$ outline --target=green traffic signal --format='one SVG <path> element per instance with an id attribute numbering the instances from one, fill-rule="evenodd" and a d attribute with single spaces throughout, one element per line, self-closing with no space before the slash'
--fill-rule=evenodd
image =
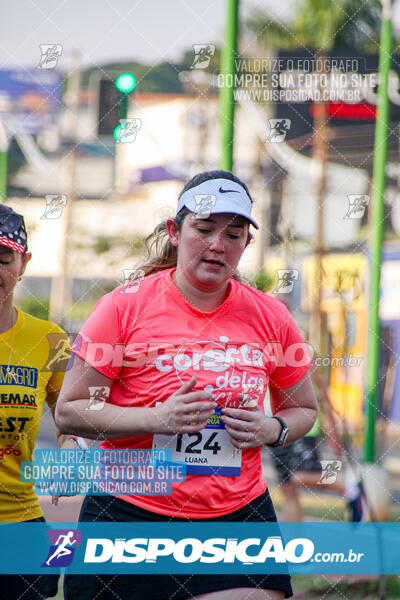
<path id="1" fill-rule="evenodd" d="M 133 91 L 136 86 L 136 78 L 130 73 L 124 73 L 119 75 L 115 83 L 117 89 L 122 93 L 128 94 Z"/>
<path id="2" fill-rule="evenodd" d="M 113 134 L 114 140 L 118 142 L 120 141 L 119 137 L 120 135 L 121 125 L 119 124 L 114 130 Z"/>

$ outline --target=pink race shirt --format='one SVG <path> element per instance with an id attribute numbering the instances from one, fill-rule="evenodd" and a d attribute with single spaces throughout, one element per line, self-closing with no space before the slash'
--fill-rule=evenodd
<path id="1" fill-rule="evenodd" d="M 73 352 L 97 370 L 114 381 L 108 401 L 122 407 L 151 407 L 166 400 L 194 375 L 198 378 L 195 389 L 211 391 L 219 404 L 203 432 L 178 436 L 147 435 L 102 442 L 102 448 L 172 449 L 174 461 L 186 463 L 187 472 L 186 481 L 173 484 L 173 493 L 167 496 L 121 496 L 125 500 L 155 513 L 190 518 L 211 518 L 234 512 L 253 500 L 265 491 L 266 483 L 262 475 L 260 448 L 240 451 L 234 448 L 220 418 L 220 410 L 225 406 L 242 407 L 241 393 L 262 407 L 268 385 L 283 389 L 298 383 L 308 370 L 310 362 L 303 339 L 296 324 L 283 304 L 260 291 L 230 278 L 229 295 L 217 309 L 208 313 L 200 311 L 188 302 L 172 280 L 173 269 L 166 269 L 129 285 L 121 286 L 101 298 L 72 346 Z"/>

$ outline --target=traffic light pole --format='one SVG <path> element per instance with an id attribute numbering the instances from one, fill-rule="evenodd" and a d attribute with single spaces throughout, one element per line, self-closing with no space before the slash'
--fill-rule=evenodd
<path id="1" fill-rule="evenodd" d="M 366 370 L 367 378 L 367 426 L 365 444 L 365 463 L 374 463 L 375 453 L 375 423 L 378 398 L 379 343 L 380 339 L 379 312 L 380 270 L 383 236 L 384 212 L 385 170 L 387 152 L 387 144 L 389 129 L 389 109 L 388 88 L 389 74 L 391 62 L 391 0 L 381 0 L 382 6 L 382 21 L 380 46 L 378 96 L 375 134 L 372 203 L 371 207 L 370 236 L 371 241 L 370 250 L 370 280 L 368 349 Z"/>
<path id="2" fill-rule="evenodd" d="M 126 120 L 128 115 L 129 103 L 129 93 L 123 93 L 120 98 L 118 104 L 118 123 L 114 130 L 113 135 L 115 142 L 119 142 L 120 140 L 121 131 L 123 128 L 120 120 Z"/>
<path id="3" fill-rule="evenodd" d="M 90 85 L 97 97 L 96 102 L 96 128 L 98 136 L 111 136 L 118 142 L 117 136 L 120 125 L 120 119 L 126 119 L 128 110 L 129 100 L 129 96 L 136 86 L 136 79 L 133 74 L 129 73 L 118 74 L 111 72 L 100 77 L 92 78 L 96 82 Z"/>
<path id="4" fill-rule="evenodd" d="M 113 135 L 116 142 L 120 142 L 120 134 L 123 127 L 121 123 L 121 119 L 126 120 L 128 115 L 130 93 L 135 89 L 136 85 L 136 78 L 130 73 L 122 73 L 116 80 L 115 85 L 121 96 L 119 100 L 118 109 L 119 124 L 115 127 Z"/>
<path id="5" fill-rule="evenodd" d="M 120 102 L 120 106 L 119 115 L 120 119 L 126 119 L 128 114 L 129 100 L 129 94 L 125 93 L 121 96 Z"/>

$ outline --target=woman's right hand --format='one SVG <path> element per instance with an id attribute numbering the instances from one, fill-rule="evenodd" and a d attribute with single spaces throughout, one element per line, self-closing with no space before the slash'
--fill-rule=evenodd
<path id="1" fill-rule="evenodd" d="M 196 385 L 197 378 L 193 375 L 190 380 L 186 382 L 164 402 L 153 409 L 155 418 L 153 433 L 168 435 L 174 435 L 182 433 L 192 433 L 197 432 L 205 428 L 209 417 L 213 414 L 214 410 L 217 406 L 216 401 L 212 400 L 212 394 L 203 390 L 190 391 Z"/>

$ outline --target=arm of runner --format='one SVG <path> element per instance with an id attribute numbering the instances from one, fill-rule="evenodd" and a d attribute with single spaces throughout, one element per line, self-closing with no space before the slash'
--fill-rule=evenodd
<path id="1" fill-rule="evenodd" d="M 289 431 L 286 441 L 286 445 L 304 436 L 312 427 L 317 417 L 318 411 L 318 407 L 311 381 L 309 373 L 306 373 L 300 381 L 290 387 L 282 389 L 270 386 L 271 405 L 272 413 L 283 418 L 287 424 Z"/>
<path id="2" fill-rule="evenodd" d="M 95 386 L 112 388 L 114 381 L 93 368 L 75 355 L 73 366 L 66 372 L 56 409 L 56 423 L 62 433 L 77 435 L 93 439 L 112 439 L 158 433 L 173 435 L 179 433 L 194 433 L 204 428 L 216 405 L 211 399 L 211 393 L 197 390 L 191 391 L 198 380 L 194 377 L 187 381 L 163 403 L 153 407 L 129 407 L 114 405 L 106 401 L 100 410 L 88 410 L 90 400 L 89 387 Z"/>
<path id="3" fill-rule="evenodd" d="M 285 389 L 279 389 L 270 385 L 270 398 L 272 413 L 283 418 L 287 425 L 289 432 L 285 444 L 286 445 L 305 435 L 311 428 L 316 419 L 318 407 L 308 372 L 297 384 Z M 281 429 L 279 422 L 275 419 L 265 416 L 260 407 L 256 406 L 244 409 L 223 408 L 223 419 L 228 433 L 234 446 L 242 449 L 255 447 L 276 442 Z"/>
<path id="4" fill-rule="evenodd" d="M 59 448 L 64 449 L 72 449 L 74 450 L 78 448 L 76 440 L 69 435 L 62 434 L 56 424 L 55 424 L 56 430 L 57 440 Z M 55 423 L 56 421 L 55 416 L 56 405 L 58 400 L 59 392 L 53 391 L 47 393 L 46 402 L 50 409 Z M 60 495 L 52 495 L 52 504 L 57 506 L 59 501 Z"/>
<path id="5" fill-rule="evenodd" d="M 46 398 L 46 402 L 50 409 L 55 423 L 57 440 L 59 448 L 70 449 L 76 449 L 77 445 L 75 441 L 71 436 L 67 434 L 63 434 L 57 426 L 56 421 L 55 413 L 59 392 L 48 392 Z"/>
<path id="6" fill-rule="evenodd" d="M 343 454 L 344 448 L 336 421 L 332 405 L 330 401 L 328 390 L 329 389 L 324 377 L 320 372 L 317 366 L 313 364 L 310 371 L 312 381 L 317 389 L 318 397 L 321 404 L 322 412 L 322 424 L 325 435 L 329 438 L 329 442 L 338 457 Z"/>
<path id="7" fill-rule="evenodd" d="M 54 334 L 57 341 L 55 348 L 57 348 L 61 345 L 63 349 L 49 364 L 51 364 L 52 373 L 47 383 L 46 390 L 46 403 L 50 409 L 55 424 L 58 447 L 70 449 L 76 448 L 76 442 L 70 438 L 72 436 L 64 435 L 57 426 L 55 416 L 56 405 L 64 377 L 68 359 L 71 353 L 69 341 L 67 334 L 64 332 Z"/>

